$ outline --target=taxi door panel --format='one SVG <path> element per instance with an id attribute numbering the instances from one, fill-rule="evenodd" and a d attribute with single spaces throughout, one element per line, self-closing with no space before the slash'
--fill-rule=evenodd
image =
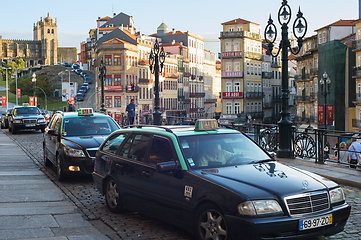
<path id="1" fill-rule="evenodd" d="M 173 222 L 182 221 L 182 203 L 184 190 L 183 181 L 183 174 L 181 170 L 179 170 L 168 172 L 158 172 L 156 169 L 156 164 L 160 162 L 174 161 L 178 161 L 173 145 L 167 138 L 155 135 L 150 149 L 148 164 L 143 168 L 142 177 L 143 175 L 142 187 L 144 195 L 144 203 L 146 211 L 164 220 L 168 220 Z"/>
<path id="2" fill-rule="evenodd" d="M 150 140 L 151 136 L 148 134 L 138 134 L 138 133 L 130 136 L 125 143 L 122 148 L 118 153 L 119 158 L 114 158 L 113 163 L 113 167 L 122 196 L 123 204 L 125 208 L 138 211 L 142 211 L 143 203 L 144 199 L 141 187 L 142 175 L 143 168 L 144 164 L 144 156 L 147 150 Z"/>

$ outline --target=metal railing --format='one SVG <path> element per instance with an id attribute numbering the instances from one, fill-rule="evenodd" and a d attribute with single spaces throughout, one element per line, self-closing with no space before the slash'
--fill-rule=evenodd
<path id="1" fill-rule="evenodd" d="M 346 151 L 350 154 L 354 152 L 360 155 L 360 162 L 361 160 L 361 153 L 351 149 L 351 151 L 348 150 L 351 143 L 351 139 L 355 134 L 359 134 L 359 132 L 340 131 L 334 130 L 318 129 L 314 129 L 310 127 L 304 128 L 292 127 L 291 144 L 292 158 L 301 158 L 315 161 L 315 163 L 323 164 L 328 161 L 331 162 L 338 163 L 345 166 L 356 166 L 353 164 L 348 163 L 348 157 L 347 162 L 339 160 L 340 153 Z M 231 127 L 243 132 L 244 132 L 250 136 L 262 147 L 269 152 L 277 152 L 279 147 L 279 130 L 277 124 L 249 124 L 245 123 L 238 126 L 233 124 Z M 346 148 L 342 149 L 339 147 L 341 142 L 346 143 Z M 361 141 L 361 135 L 356 137 L 356 141 Z M 361 168 L 360 164 L 359 168 Z"/>

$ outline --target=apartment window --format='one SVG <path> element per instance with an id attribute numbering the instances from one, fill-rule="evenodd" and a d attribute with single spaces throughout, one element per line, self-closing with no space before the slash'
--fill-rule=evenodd
<path id="1" fill-rule="evenodd" d="M 254 70 L 253 63 L 250 64 L 251 68 L 251 75 L 254 75 Z"/>
<path id="2" fill-rule="evenodd" d="M 226 43 L 225 50 L 226 52 L 231 51 L 232 51 L 231 48 L 231 43 Z"/>
<path id="3" fill-rule="evenodd" d="M 251 88 L 250 91 L 253 92 L 254 92 L 254 83 L 252 81 L 250 84 Z"/>
<path id="4" fill-rule="evenodd" d="M 238 42 L 234 43 L 234 51 L 240 51 L 240 47 Z"/>
<path id="5" fill-rule="evenodd" d="M 226 69 L 227 73 L 228 71 L 232 71 L 232 67 L 231 63 L 226 63 Z"/>
<path id="6" fill-rule="evenodd" d="M 234 85 L 234 92 L 240 92 L 240 83 L 239 82 L 235 82 Z"/>
<path id="7" fill-rule="evenodd" d="M 111 86 L 112 84 L 112 76 L 110 75 L 106 75 L 105 82 L 105 86 Z"/>
<path id="8" fill-rule="evenodd" d="M 250 82 L 247 82 L 247 92 L 250 92 Z"/>
<path id="9" fill-rule="evenodd" d="M 121 56 L 119 55 L 114 55 L 114 65 L 121 65 Z"/>
<path id="10" fill-rule="evenodd" d="M 107 108 L 111 108 L 112 106 L 112 96 L 105 96 L 105 104 Z"/>
<path id="11" fill-rule="evenodd" d="M 237 101 L 234 105 L 234 114 L 239 114 L 240 112 L 240 103 L 238 102 Z"/>
<path id="12" fill-rule="evenodd" d="M 226 114 L 232 114 L 231 111 L 232 104 L 228 102 L 226 104 Z"/>
<path id="13" fill-rule="evenodd" d="M 229 31 L 232 32 L 234 31 L 234 27 L 229 27 Z"/>
<path id="14" fill-rule="evenodd" d="M 247 62 L 247 75 L 250 75 L 250 64 L 251 63 Z"/>
<path id="15" fill-rule="evenodd" d="M 359 95 L 361 92 L 361 83 L 358 83 L 357 86 L 357 91 L 358 97 L 361 95 Z"/>
<path id="16" fill-rule="evenodd" d="M 262 75 L 261 63 L 260 65 L 259 63 L 258 67 L 258 71 L 260 76 Z"/>
<path id="17" fill-rule="evenodd" d="M 236 71 L 240 71 L 240 63 L 236 62 L 235 64 L 234 62 L 234 70 Z"/>
<path id="18" fill-rule="evenodd" d="M 247 102 L 247 111 L 248 113 L 252 111 L 250 111 L 251 109 L 250 108 L 250 104 L 251 103 Z"/>
<path id="19" fill-rule="evenodd" d="M 253 84 L 255 85 L 255 92 L 258 92 L 258 83 Z"/>
<path id="20" fill-rule="evenodd" d="M 258 92 L 262 92 L 261 83 L 260 81 L 258 84 Z"/>
<path id="21" fill-rule="evenodd" d="M 114 107 L 121 107 L 121 96 L 114 96 Z"/>
<path id="22" fill-rule="evenodd" d="M 107 65 L 111 65 L 111 61 L 112 57 L 111 55 L 105 55 L 105 64 Z"/>
<path id="23" fill-rule="evenodd" d="M 115 75 L 114 78 L 114 85 L 119 86 L 121 85 L 121 75 Z"/>

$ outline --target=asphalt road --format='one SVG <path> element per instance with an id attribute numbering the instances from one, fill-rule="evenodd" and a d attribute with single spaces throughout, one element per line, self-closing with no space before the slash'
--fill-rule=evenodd
<path id="1" fill-rule="evenodd" d="M 96 190 L 91 177 L 74 177 L 67 181 L 59 183 L 55 177 L 55 172 L 53 168 L 44 167 L 43 162 L 43 150 L 42 146 L 43 138 L 43 134 L 38 131 L 26 131 L 13 135 L 6 129 L 2 130 L 22 147 L 25 151 L 60 189 L 64 191 L 67 195 L 80 209 L 88 218 L 91 223 L 100 220 L 109 226 L 117 233 L 118 237 L 113 239 L 176 239 L 178 240 L 193 239 L 191 235 L 184 231 L 165 222 L 151 218 L 137 212 L 127 212 L 119 214 L 111 213 L 106 207 L 104 197 Z M 352 207 L 351 215 L 344 231 L 336 235 L 329 237 L 323 237 L 317 238 L 317 240 L 332 239 L 361 239 L 361 234 L 359 230 L 361 226 L 361 190 L 359 189 L 347 186 L 342 186 L 346 195 L 347 201 Z"/>

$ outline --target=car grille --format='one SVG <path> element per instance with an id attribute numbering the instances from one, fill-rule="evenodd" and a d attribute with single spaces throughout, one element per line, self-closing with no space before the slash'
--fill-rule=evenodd
<path id="1" fill-rule="evenodd" d="M 34 124 L 38 121 L 35 119 L 25 119 L 22 121 L 26 124 Z"/>
<path id="2" fill-rule="evenodd" d="M 95 158 L 97 150 L 87 150 L 88 153 L 90 157 Z"/>
<path id="3" fill-rule="evenodd" d="M 291 216 L 294 215 L 305 215 L 320 212 L 326 210 L 328 210 L 330 207 L 329 199 L 327 191 L 323 191 L 321 192 L 314 192 L 302 194 L 286 197 L 285 199 L 288 210 Z"/>

